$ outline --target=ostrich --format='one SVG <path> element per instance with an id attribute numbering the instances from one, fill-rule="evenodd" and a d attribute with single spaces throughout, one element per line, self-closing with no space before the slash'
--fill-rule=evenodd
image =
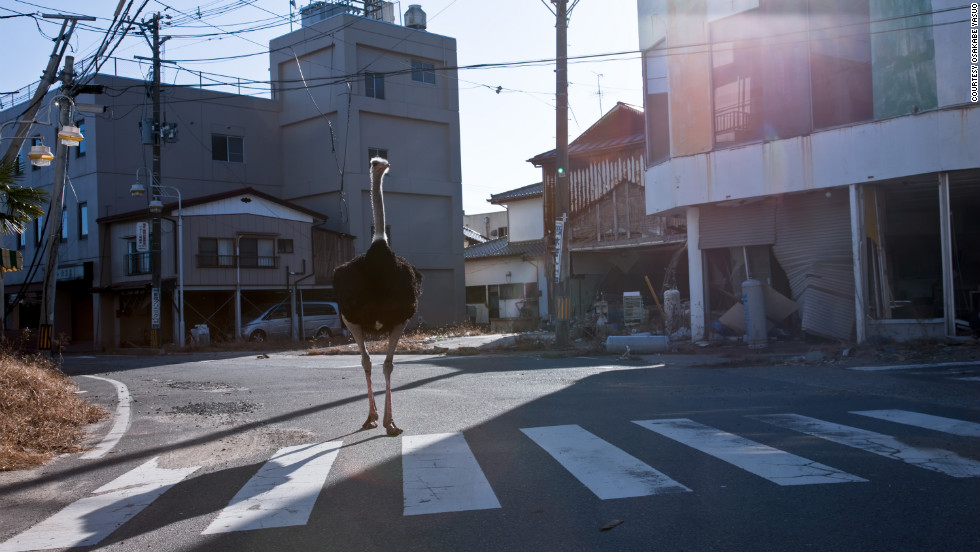
<path id="1" fill-rule="evenodd" d="M 389 333 L 387 353 L 383 366 L 385 381 L 385 409 L 383 425 L 390 437 L 402 433 L 393 420 L 391 401 L 391 374 L 393 370 L 393 355 L 408 319 L 415 314 L 422 281 L 422 274 L 405 259 L 394 254 L 389 245 L 385 233 L 385 216 L 382 192 L 382 181 L 389 168 L 388 160 L 376 157 L 370 161 L 372 206 L 374 217 L 374 231 L 372 243 L 367 252 L 340 266 L 334 271 L 334 287 L 342 318 L 358 346 L 368 388 L 369 414 L 362 428 L 367 429 L 377 428 L 378 414 L 373 393 L 371 377 L 371 360 L 365 346 L 365 331 L 380 331 Z"/>

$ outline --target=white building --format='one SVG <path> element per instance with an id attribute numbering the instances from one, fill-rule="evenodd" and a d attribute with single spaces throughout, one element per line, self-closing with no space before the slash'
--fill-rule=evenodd
<path id="1" fill-rule="evenodd" d="M 534 329 L 542 318 L 548 318 L 548 304 L 546 279 L 542 185 L 539 183 L 492 195 L 490 203 L 506 206 L 508 235 L 485 243 L 470 246 L 464 250 L 466 261 L 466 297 L 468 318 L 477 323 L 490 323 L 492 328 L 507 331 L 518 329 Z"/>
<path id="2" fill-rule="evenodd" d="M 644 53 L 645 112 L 647 124 L 646 212 L 687 214 L 692 335 L 703 339 L 712 320 L 729 305 L 746 275 L 768 283 L 798 303 L 801 331 L 860 343 L 872 336 L 903 338 L 952 336 L 980 303 L 980 107 L 970 96 L 969 7 L 953 0 L 877 2 L 866 0 L 707 1 L 638 0 L 640 48 Z"/>

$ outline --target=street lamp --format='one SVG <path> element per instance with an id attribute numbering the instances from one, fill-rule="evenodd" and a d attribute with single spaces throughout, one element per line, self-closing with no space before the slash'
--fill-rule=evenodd
<path id="1" fill-rule="evenodd" d="M 178 255 L 177 264 L 178 268 L 179 322 L 177 343 L 182 349 L 185 345 L 185 326 L 184 293 L 183 262 L 182 197 L 178 188 L 158 184 L 152 187 L 157 194 L 148 202 L 150 212 L 155 216 L 159 216 L 163 209 L 163 202 L 158 198 L 165 197 L 176 198 L 178 202 L 178 222 L 177 227 Z M 137 174 L 137 182 L 131 186 L 130 192 L 133 197 L 140 197 L 146 193 L 146 189 L 139 181 L 139 168 Z"/>
<path id="2" fill-rule="evenodd" d="M 32 145 L 28 153 L 28 158 L 33 166 L 40 167 L 49 166 L 54 158 L 50 148 L 42 144 Z M 29 120 L 11 120 L 0 125 L 0 133 L 6 125 L 15 124 L 30 124 L 28 125 L 38 124 L 49 125 L 49 123 L 44 123 L 39 121 Z M 78 137 L 81 137 L 81 134 L 75 126 Z"/>

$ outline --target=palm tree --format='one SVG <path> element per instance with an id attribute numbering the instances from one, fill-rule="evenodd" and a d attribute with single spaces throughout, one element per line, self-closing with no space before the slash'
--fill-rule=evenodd
<path id="1" fill-rule="evenodd" d="M 24 232 L 27 224 L 32 220 L 44 214 L 44 206 L 47 201 L 48 195 L 45 190 L 17 185 L 16 181 L 20 179 L 19 172 L 19 161 L 16 158 L 0 161 L 0 235 Z"/>

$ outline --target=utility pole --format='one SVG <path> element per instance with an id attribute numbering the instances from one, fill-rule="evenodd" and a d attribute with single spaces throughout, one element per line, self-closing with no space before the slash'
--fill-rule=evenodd
<path id="1" fill-rule="evenodd" d="M 57 71 L 78 21 L 94 21 L 95 17 L 79 16 L 68 16 L 53 14 L 43 14 L 43 18 L 50 19 L 62 19 L 63 23 L 58 36 L 53 39 L 55 43 L 46 68 L 39 83 L 34 95 L 25 111 L 18 119 L 23 121 L 17 127 L 12 140 L 4 156 L 5 161 L 15 159 L 32 127 L 32 122 L 40 109 L 45 95 L 56 79 Z"/>
<path id="2" fill-rule="evenodd" d="M 58 254 L 62 230 L 64 202 L 64 186 L 67 172 L 68 146 L 59 138 L 56 146 L 54 175 L 47 222 L 47 256 L 43 284 L 41 312 L 39 322 L 41 330 L 41 347 L 53 350 L 54 326 L 55 315 Z M 70 96 L 74 85 L 74 58 L 66 55 L 64 68 L 61 75 L 62 85 L 62 94 L 55 99 L 59 107 L 59 130 L 66 126 L 73 125 L 72 116 L 73 101 Z"/>
<path id="3" fill-rule="evenodd" d="M 560 347 L 567 346 L 570 342 L 570 306 L 568 241 L 564 237 L 564 227 L 568 220 L 569 211 L 568 156 L 568 93 L 567 70 L 567 31 L 569 11 L 567 5 L 567 0 L 552 0 L 556 7 L 556 148 L 555 215 L 559 219 L 556 223 L 555 241 L 556 253 L 556 278 L 557 282 L 555 302 L 556 314 L 556 345 Z"/>
<path id="4" fill-rule="evenodd" d="M 160 38 L 160 22 L 163 17 L 158 11 L 148 22 L 144 21 L 141 27 L 150 29 L 150 35 L 147 39 L 152 50 L 153 78 L 152 96 L 153 108 L 153 119 L 150 123 L 152 139 L 152 161 L 150 191 L 151 230 L 150 235 L 152 285 L 151 294 L 151 321 L 150 344 L 151 348 L 160 348 L 161 306 L 161 219 L 162 205 L 160 201 L 161 157 L 161 110 L 160 105 L 161 83 L 161 67 L 162 61 L 160 57 L 161 46 L 169 37 Z"/>

